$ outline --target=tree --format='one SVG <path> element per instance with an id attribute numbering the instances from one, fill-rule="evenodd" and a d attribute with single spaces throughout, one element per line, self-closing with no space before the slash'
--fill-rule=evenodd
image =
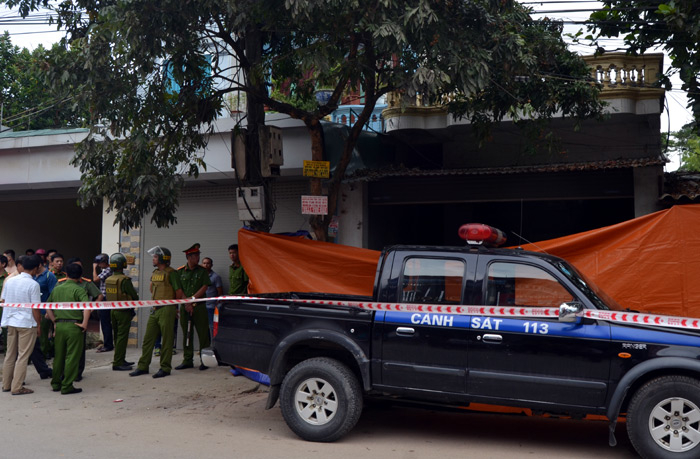
<path id="1" fill-rule="evenodd" d="M 87 114 L 74 105 L 73 88 L 58 84 L 53 90 L 47 91 L 42 69 L 51 55 L 66 54 L 65 48 L 57 47 L 47 50 L 41 46 L 32 51 L 12 45 L 9 34 L 5 32 L 0 38 L 0 104 L 2 108 L 2 124 L 15 130 L 41 129 L 84 126 Z"/>
<path id="2" fill-rule="evenodd" d="M 673 72 L 677 72 L 683 82 L 682 89 L 688 92 L 688 105 L 694 116 L 696 129 L 700 130 L 700 64 L 700 4 L 694 0 L 608 0 L 603 2 L 604 7 L 590 16 L 594 24 L 589 27 L 589 31 L 596 31 L 596 35 L 589 35 L 591 39 L 622 36 L 630 53 L 637 54 L 659 47 L 667 52 L 671 60 L 671 69 L 662 77 L 661 82 L 668 90 L 672 88 L 670 77 Z"/>
<path id="3" fill-rule="evenodd" d="M 251 0 L 182 2 L 178 0 L 65 0 L 58 5 L 59 23 L 68 33 L 66 44 L 82 58 L 51 65 L 54 82 L 66 77 L 85 88 L 83 94 L 96 120 L 109 120 L 93 128 L 92 135 L 78 147 L 75 162 L 83 172 L 82 202 L 99 202 L 106 195 L 123 229 L 139 225 L 142 216 L 153 210 L 153 221 L 159 226 L 174 223 L 182 172 L 196 176 L 204 164 L 198 152 L 205 146 L 208 126 L 219 115 L 228 94 L 246 93 L 248 128 L 264 123 L 263 105 L 305 122 L 312 143 L 311 159 L 324 160 L 321 120 L 337 108 L 342 95 L 350 89 L 362 89 L 365 104 L 345 142 L 344 152 L 329 183 L 329 215 L 310 219 L 317 238 L 325 239 L 346 167 L 364 124 L 368 121 L 379 98 L 392 91 L 444 102 L 456 116 L 467 117 L 481 132 L 507 115 L 521 120 L 551 117 L 558 110 L 566 116 L 586 117 L 600 114 L 602 107 L 583 60 L 566 49 L 559 24 L 531 20 L 529 10 L 512 0 L 351 0 Z M 310 103 L 318 86 L 332 88 L 331 100 L 321 105 Z M 48 0 L 4 0 L 28 11 L 39 5 L 48 5 Z M 243 78 L 238 80 L 224 56 L 234 56 Z M 286 83 L 290 91 L 269 91 L 271 81 Z M 257 128 L 252 128 L 246 145 L 257 145 Z M 321 195 L 321 180 L 312 181 L 312 194 Z M 180 88 L 173 94 L 171 80 Z M 213 55 L 209 67 L 206 55 Z"/>
<path id="4" fill-rule="evenodd" d="M 686 124 L 681 130 L 671 133 L 670 138 L 664 139 L 664 143 L 668 141 L 668 150 L 677 153 L 680 158 L 680 170 L 685 171 L 700 172 L 700 138 L 693 124 Z"/>

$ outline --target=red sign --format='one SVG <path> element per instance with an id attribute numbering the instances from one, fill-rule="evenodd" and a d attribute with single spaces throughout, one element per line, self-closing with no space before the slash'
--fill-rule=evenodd
<path id="1" fill-rule="evenodd" d="M 302 214 L 309 215 L 328 215 L 328 196 L 301 196 L 302 208 Z"/>

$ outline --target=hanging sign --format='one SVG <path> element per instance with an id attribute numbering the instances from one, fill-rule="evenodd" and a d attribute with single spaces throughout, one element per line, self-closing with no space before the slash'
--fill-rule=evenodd
<path id="1" fill-rule="evenodd" d="M 302 210 L 302 214 L 307 215 L 328 215 L 328 196 L 301 196 Z"/>
<path id="2" fill-rule="evenodd" d="M 319 161 L 303 160 L 303 176 L 307 177 L 318 178 L 330 178 L 330 161 Z"/>

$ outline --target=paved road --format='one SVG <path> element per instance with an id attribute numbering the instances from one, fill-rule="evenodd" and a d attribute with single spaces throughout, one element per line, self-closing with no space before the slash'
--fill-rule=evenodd
<path id="1" fill-rule="evenodd" d="M 88 350 L 88 367 L 84 381 L 75 385 L 85 389 L 82 394 L 62 396 L 52 392 L 47 381 L 40 381 L 33 368 L 28 371 L 27 384 L 36 391 L 32 395 L 12 396 L 8 393 L 0 393 L 0 457 L 4 459 L 35 457 L 107 458 L 146 457 L 158 459 L 223 457 L 246 458 L 360 458 L 375 457 L 383 459 L 440 458 L 584 458 L 636 458 L 624 433 L 624 425 L 618 427 L 619 445 L 615 448 L 607 447 L 607 423 L 599 422 L 528 418 L 523 416 L 444 412 L 412 408 L 372 406 L 367 408 L 355 429 L 341 441 L 330 444 L 311 443 L 300 440 L 286 427 L 278 408 L 264 411 L 267 393 L 255 391 L 255 384 L 241 377 L 233 378 L 223 366 L 202 372 L 197 370 L 174 371 L 170 377 L 154 380 L 150 376 L 130 377 L 125 373 L 111 371 L 111 353 L 98 354 Z M 129 349 L 129 360 L 138 359 L 138 350 Z M 180 363 L 181 355 L 176 355 L 173 364 Z M 151 364 L 151 374 L 157 370 L 156 363 Z"/>

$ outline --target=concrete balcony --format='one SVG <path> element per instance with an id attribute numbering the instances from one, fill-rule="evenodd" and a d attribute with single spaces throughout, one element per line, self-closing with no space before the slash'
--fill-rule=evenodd
<path id="1" fill-rule="evenodd" d="M 607 111 L 611 114 L 627 113 L 639 115 L 661 113 L 665 90 L 655 86 L 663 69 L 663 54 L 659 53 L 636 56 L 632 56 L 625 53 L 607 53 L 601 56 L 583 56 L 584 61 L 589 65 L 592 79 L 603 86 L 599 97 L 608 104 Z M 431 100 L 421 94 L 411 97 L 396 92 L 387 94 L 387 108 L 382 112 L 386 132 L 403 129 L 440 129 L 455 125 L 469 124 L 468 120 L 457 120 L 447 113 L 444 103 L 450 100 L 448 96 L 440 100 Z"/>

